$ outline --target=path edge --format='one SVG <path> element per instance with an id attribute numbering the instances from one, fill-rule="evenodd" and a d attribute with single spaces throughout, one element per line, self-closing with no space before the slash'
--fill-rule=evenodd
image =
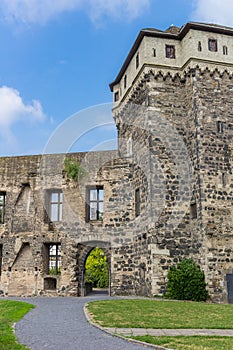
<path id="1" fill-rule="evenodd" d="M 85 303 L 84 308 L 83 306 L 83 311 L 87 321 L 93 326 L 106 333 L 112 336 L 120 338 L 129 342 L 149 348 L 159 350 L 175 350 L 173 349 L 165 348 L 160 346 L 144 342 L 140 341 L 135 339 L 127 338 L 121 335 L 110 331 L 104 327 L 101 326 L 94 322 L 94 321 L 88 310 L 88 303 Z"/>

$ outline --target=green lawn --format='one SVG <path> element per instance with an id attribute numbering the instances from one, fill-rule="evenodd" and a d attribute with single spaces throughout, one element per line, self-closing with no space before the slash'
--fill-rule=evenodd
<path id="1" fill-rule="evenodd" d="M 148 300 L 140 299 L 134 300 L 110 300 L 91 302 L 88 305 L 88 309 L 95 322 L 105 327 L 130 328 L 200 328 L 233 329 L 233 305 L 225 304 L 211 304 L 191 302 L 164 301 Z"/>
<path id="2" fill-rule="evenodd" d="M 198 336 L 186 337 L 182 336 L 176 337 L 168 337 L 160 336 L 162 337 L 142 336 L 138 336 L 136 337 L 131 337 L 131 338 L 145 342 L 166 347 L 167 348 L 179 350 L 233 350 L 233 341 L 232 337 L 214 337 Z"/>
<path id="3" fill-rule="evenodd" d="M 28 348 L 18 343 L 13 331 L 13 324 L 21 319 L 30 309 L 35 306 L 22 302 L 13 301 L 5 300 L 0 300 L 0 350 L 24 350 Z"/>
<path id="4" fill-rule="evenodd" d="M 213 304 L 190 302 L 164 301 L 138 299 L 136 300 L 112 300 L 92 302 L 88 303 L 88 309 L 94 321 L 104 327 L 127 328 L 163 328 L 167 329 L 178 328 L 196 328 L 233 329 L 233 305 Z M 131 338 L 172 349 L 181 350 L 233 350 L 233 337 L 201 336 L 182 336 L 168 337 L 162 336 L 158 337 L 148 336 L 132 336 Z"/>

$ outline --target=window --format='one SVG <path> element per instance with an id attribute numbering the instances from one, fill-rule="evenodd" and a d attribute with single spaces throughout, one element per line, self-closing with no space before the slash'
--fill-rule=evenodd
<path id="1" fill-rule="evenodd" d="M 3 246 L 4 245 L 0 244 L 0 275 L 1 277 L 2 267 L 2 258 Z"/>
<path id="2" fill-rule="evenodd" d="M 48 271 L 50 275 L 56 275 L 60 274 L 61 260 L 61 244 L 59 243 L 55 243 L 57 244 L 49 244 L 48 247 Z"/>
<path id="3" fill-rule="evenodd" d="M 201 40 L 200 42 L 199 40 L 198 45 L 198 51 L 201 52 L 202 50 Z"/>
<path id="4" fill-rule="evenodd" d="M 223 55 L 228 55 L 228 47 L 224 45 L 223 48 Z"/>
<path id="5" fill-rule="evenodd" d="M 133 147 L 132 138 L 130 137 L 127 141 L 127 156 L 130 157 L 133 155 Z"/>
<path id="6" fill-rule="evenodd" d="M 98 220 L 102 221 L 103 219 L 104 199 L 104 190 L 102 186 L 96 186 L 98 187 L 89 188 L 87 192 L 87 221 L 93 221 Z"/>
<path id="7" fill-rule="evenodd" d="M 165 49 L 166 51 L 166 57 L 171 59 L 175 59 L 175 46 L 173 45 L 166 45 Z"/>
<path id="8" fill-rule="evenodd" d="M 62 219 L 62 214 L 63 198 L 63 194 L 61 190 L 55 190 L 51 192 L 50 193 L 50 203 L 49 212 L 50 220 L 54 222 L 63 220 Z"/>
<path id="9" fill-rule="evenodd" d="M 154 47 L 152 50 L 152 56 L 155 57 L 156 57 L 156 49 Z"/>
<path id="10" fill-rule="evenodd" d="M 140 208 L 141 210 L 140 205 L 140 190 L 139 188 L 135 190 L 135 215 L 136 217 L 140 215 Z"/>
<path id="11" fill-rule="evenodd" d="M 139 53 L 137 53 L 136 58 L 136 70 L 138 68 L 139 64 Z"/>
<path id="12" fill-rule="evenodd" d="M 3 224 L 4 222 L 5 211 L 5 207 L 6 193 L 4 192 L 0 192 L 0 224 Z"/>
<path id="13" fill-rule="evenodd" d="M 124 78 L 124 88 L 128 87 L 127 86 L 127 75 L 125 75 Z"/>
<path id="14" fill-rule="evenodd" d="M 119 91 L 116 91 L 114 94 L 114 102 L 117 102 L 119 99 Z"/>
<path id="15" fill-rule="evenodd" d="M 190 206 L 190 211 L 191 219 L 193 219 L 197 218 L 197 207 L 196 203 L 192 203 Z"/>
<path id="16" fill-rule="evenodd" d="M 223 133 L 224 125 L 225 124 L 221 121 L 217 121 L 217 132 L 219 133 Z"/>
<path id="17" fill-rule="evenodd" d="M 224 171 L 224 173 L 222 173 L 222 186 L 225 187 L 226 187 L 227 183 L 227 175 Z"/>
<path id="18" fill-rule="evenodd" d="M 217 40 L 215 39 L 209 39 L 208 41 L 208 45 L 209 51 L 216 52 L 217 52 Z"/>

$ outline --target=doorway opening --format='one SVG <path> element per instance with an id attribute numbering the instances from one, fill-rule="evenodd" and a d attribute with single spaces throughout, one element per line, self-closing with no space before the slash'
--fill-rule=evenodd
<path id="1" fill-rule="evenodd" d="M 105 293 L 108 294 L 109 290 L 109 267 L 108 258 L 102 248 L 94 247 L 88 254 L 85 262 L 84 277 L 85 295 L 91 294 L 101 294 Z"/>

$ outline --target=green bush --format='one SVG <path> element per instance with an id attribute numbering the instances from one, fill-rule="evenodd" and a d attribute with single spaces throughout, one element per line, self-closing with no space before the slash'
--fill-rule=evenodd
<path id="1" fill-rule="evenodd" d="M 168 273 L 168 280 L 166 297 L 173 299 L 181 300 L 204 301 L 208 298 L 208 293 L 206 289 L 206 286 L 204 272 L 200 270 L 200 267 L 191 259 L 184 259 L 175 266 L 171 266 Z"/>
<path id="2" fill-rule="evenodd" d="M 68 157 L 64 159 L 65 172 L 66 172 L 68 178 L 72 179 L 77 182 L 84 176 L 86 175 L 86 172 L 84 168 L 80 165 L 78 160 L 74 158 L 70 158 Z"/>

